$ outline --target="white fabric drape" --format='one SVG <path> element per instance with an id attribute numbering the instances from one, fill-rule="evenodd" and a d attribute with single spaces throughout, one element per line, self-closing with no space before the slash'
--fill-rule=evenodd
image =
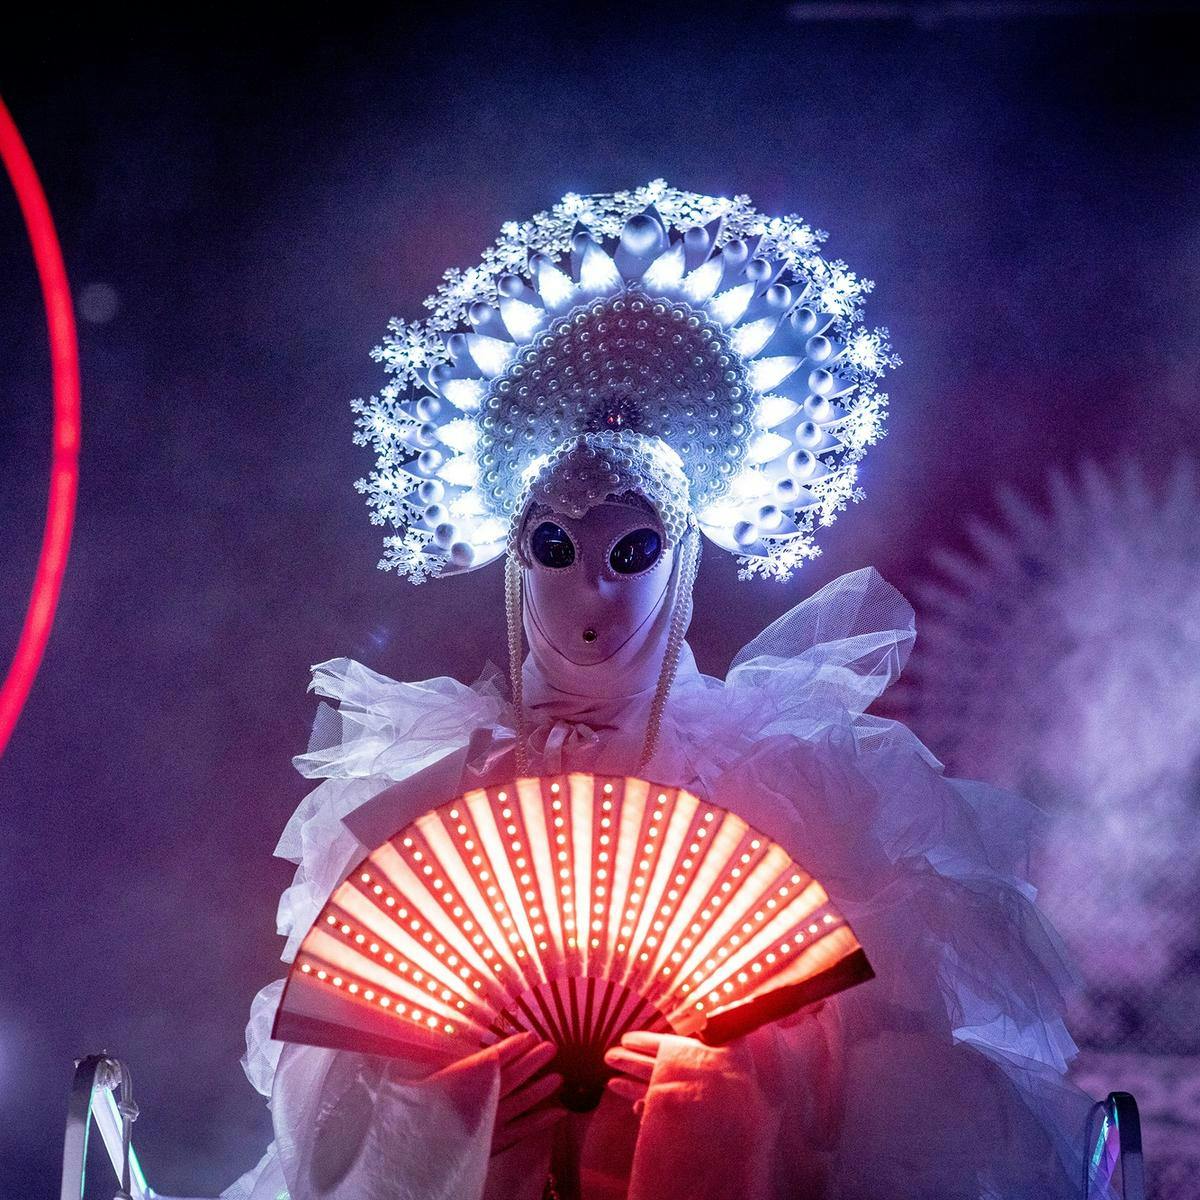
<path id="1" fill-rule="evenodd" d="M 1087 1099 L 1062 1076 L 1075 1048 L 1061 1018 L 1071 971 L 1021 872 L 1038 813 L 1021 798 L 978 783 L 947 778 L 936 759 L 906 727 L 865 712 L 899 673 L 915 639 L 912 609 L 877 573 L 866 569 L 836 580 L 774 623 L 737 655 L 725 681 L 703 677 L 685 653 L 648 777 L 697 789 L 779 841 L 823 883 L 866 947 L 878 977 L 820 1006 L 717 1051 L 680 1037 L 665 1040 L 639 1126 L 625 1103 L 608 1096 L 593 1118 L 583 1161 L 589 1196 L 684 1200 L 750 1195 L 763 1200 L 881 1200 L 887 1198 L 1054 1200 L 1075 1195 Z M 357 1054 L 275 1046 L 266 1040 L 279 986 L 274 983 L 256 998 L 247 1035 L 246 1074 L 272 1102 L 277 1142 L 262 1162 L 226 1193 L 227 1200 L 274 1200 L 285 1182 L 294 1200 L 452 1196 L 475 1200 L 484 1194 L 498 1069 L 487 1052 L 434 1077 L 407 1079 L 399 1065 Z M 338 705 L 342 738 L 295 760 L 304 773 L 323 780 L 289 822 L 277 852 L 297 863 L 296 879 L 280 901 L 279 924 L 288 961 L 329 893 L 367 846 L 354 832 L 393 831 L 464 786 L 512 773 L 513 720 L 491 679 L 470 688 L 445 678 L 412 685 L 391 681 L 347 659 L 314 668 L 314 688 Z M 641 745 L 643 711 L 635 704 L 560 702 L 526 662 L 533 768 L 631 771 Z M 540 1196 L 548 1145 L 543 1141 L 494 1161 L 489 1196 Z"/>

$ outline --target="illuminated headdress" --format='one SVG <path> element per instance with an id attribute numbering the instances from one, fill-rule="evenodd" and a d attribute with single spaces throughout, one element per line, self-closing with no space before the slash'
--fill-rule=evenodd
<path id="1" fill-rule="evenodd" d="M 367 495 L 374 522 L 392 526 L 380 566 L 419 580 L 482 566 L 503 554 L 530 489 L 554 457 L 583 438 L 611 452 L 610 432 L 625 447 L 659 445 L 640 468 L 651 473 L 667 461 L 686 478 L 690 518 L 709 539 L 740 556 L 741 574 L 783 577 L 818 552 L 813 533 L 860 493 L 856 464 L 881 433 L 887 399 L 876 383 L 895 364 L 886 329 L 868 329 L 861 322 L 862 298 L 873 285 L 817 252 L 825 236 L 794 216 L 767 218 L 744 197 L 729 199 L 680 191 L 657 181 L 630 192 L 572 196 L 524 223 L 509 222 L 476 268 L 448 271 L 424 321 L 394 320 L 375 354 L 393 376 L 378 395 L 357 403 L 357 441 L 376 450 L 376 469 L 356 486 Z"/>

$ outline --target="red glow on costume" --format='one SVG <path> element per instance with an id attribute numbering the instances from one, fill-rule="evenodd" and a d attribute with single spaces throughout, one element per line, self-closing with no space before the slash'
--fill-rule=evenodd
<path id="1" fill-rule="evenodd" d="M 5 104 L 0 99 L 0 155 L 14 187 L 34 255 L 47 317 L 52 375 L 53 417 L 51 476 L 44 533 L 30 599 L 14 656 L 0 691 L 0 755 L 4 751 L 36 676 L 50 633 L 68 555 L 77 494 L 81 417 L 78 349 L 70 291 L 61 252 L 46 198 L 27 150 Z"/>
<path id="2" fill-rule="evenodd" d="M 559 1068 L 584 1108 L 603 1082 L 602 1054 L 632 1028 L 671 1031 L 719 1044 L 872 976 L 863 949 L 822 886 L 782 848 L 737 816 L 682 790 L 634 779 L 575 774 L 470 791 L 420 818 L 375 849 L 336 890 L 300 946 L 277 1017 L 274 1037 L 330 1046 L 451 1060 L 525 1029 L 559 1046 Z"/>

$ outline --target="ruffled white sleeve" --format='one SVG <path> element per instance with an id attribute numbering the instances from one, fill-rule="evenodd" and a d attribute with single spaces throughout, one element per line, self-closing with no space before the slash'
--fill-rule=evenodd
<path id="1" fill-rule="evenodd" d="M 350 659 L 336 659 L 314 667 L 311 689 L 323 697 L 308 751 L 293 761 L 302 775 L 321 781 L 296 809 L 279 842 L 275 854 L 297 864 L 294 879 L 279 901 L 277 927 L 287 940 L 282 957 L 289 962 L 332 890 L 368 848 L 355 834 L 375 805 L 393 830 L 431 806 L 428 781 L 446 763 L 456 779 L 472 739 L 485 734 L 508 738 L 505 703 L 491 679 L 469 687 L 447 677 L 409 684 L 392 680 Z M 425 1153 L 410 1177 L 421 1182 L 421 1197 L 477 1195 L 486 1171 L 495 1086 L 495 1062 L 486 1054 L 432 1080 L 403 1078 L 403 1068 L 371 1057 L 289 1046 L 280 1070 L 281 1044 L 270 1039 L 270 1031 L 283 982 L 277 980 L 260 991 L 252 1005 L 243 1064 L 252 1085 L 271 1100 L 276 1141 L 263 1160 L 225 1193 L 226 1200 L 276 1198 L 285 1180 L 295 1197 L 352 1194 L 324 1189 L 328 1166 L 353 1142 L 352 1101 L 370 1092 L 380 1101 L 380 1116 L 362 1126 L 362 1142 L 352 1154 L 379 1174 L 408 1168 L 396 1155 L 411 1154 L 410 1137 L 425 1145 Z M 317 1101 L 323 1106 L 319 1138 L 308 1106 Z M 444 1179 L 448 1191 L 433 1188 L 434 1177 Z M 487 1136 L 478 1137 L 480 1120 L 487 1126 Z"/>
<path id="2" fill-rule="evenodd" d="M 833 1148 L 817 1151 L 814 1131 L 799 1120 L 766 1154 L 779 1162 L 792 1155 L 827 1161 L 832 1195 L 976 1197 L 991 1187 L 1003 1197 L 1067 1197 L 1075 1191 L 1087 1097 L 1065 1082 L 1064 1071 L 1076 1048 L 1063 1022 L 1064 994 L 1074 981 L 1059 939 L 1038 910 L 1022 869 L 1037 811 L 1021 798 L 978 783 L 947 778 L 936 759 L 905 726 L 864 712 L 900 671 L 915 637 L 912 609 L 876 572 L 867 570 L 837 580 L 770 627 L 737 657 L 724 685 L 672 697 L 673 737 L 689 747 L 690 767 L 711 802 L 732 809 L 785 846 L 821 881 L 854 928 L 876 971 L 876 978 L 829 1001 L 839 1017 L 833 1080 L 812 1080 L 841 1093 Z"/>

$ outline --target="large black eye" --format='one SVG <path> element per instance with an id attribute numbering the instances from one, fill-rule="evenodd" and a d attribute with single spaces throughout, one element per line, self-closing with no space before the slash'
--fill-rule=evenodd
<path id="1" fill-rule="evenodd" d="M 575 548 L 569 536 L 564 529 L 552 522 L 547 521 L 537 525 L 530 538 L 530 547 L 533 557 L 544 566 L 555 569 L 564 568 L 572 564 L 575 559 Z"/>
<path id="2" fill-rule="evenodd" d="M 621 538 L 610 553 L 610 564 L 613 570 L 620 574 L 629 575 L 641 572 L 652 566 L 660 557 L 662 546 L 660 535 L 654 529 L 642 528 L 631 532 Z"/>

